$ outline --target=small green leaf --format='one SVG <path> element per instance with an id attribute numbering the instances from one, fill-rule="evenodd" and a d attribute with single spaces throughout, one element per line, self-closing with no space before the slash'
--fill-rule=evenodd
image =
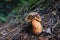
<path id="1" fill-rule="evenodd" d="M 4 17 L 0 17 L 0 20 L 4 22 L 7 21 L 7 18 Z"/>

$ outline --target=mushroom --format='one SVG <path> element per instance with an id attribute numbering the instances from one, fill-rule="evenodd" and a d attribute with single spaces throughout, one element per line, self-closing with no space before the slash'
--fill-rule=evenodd
<path id="1" fill-rule="evenodd" d="M 32 26 L 32 30 L 33 34 L 36 34 L 37 35 L 41 33 L 43 29 L 42 25 L 41 24 L 41 19 L 40 15 L 36 12 L 32 12 L 28 14 L 25 19 L 27 23 L 28 22 L 31 22 Z"/>

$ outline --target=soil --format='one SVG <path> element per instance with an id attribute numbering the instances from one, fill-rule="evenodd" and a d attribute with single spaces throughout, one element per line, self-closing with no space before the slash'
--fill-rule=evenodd
<path id="1" fill-rule="evenodd" d="M 11 20 L 14 20 L 16 22 L 13 23 L 9 21 L 8 21 L 5 23 L 1 25 L 0 30 L 0 40 L 60 40 L 60 10 L 59 12 L 60 9 L 60 2 L 56 4 L 59 4 L 59 5 L 56 5 L 56 11 L 53 7 L 53 9 L 48 9 L 43 11 L 39 10 L 39 12 L 38 12 L 41 16 L 41 21 L 42 19 L 41 23 L 43 27 L 43 29 L 42 33 L 38 35 L 34 35 L 32 32 L 32 28 L 30 27 L 32 27 L 31 23 L 26 23 L 25 20 L 24 20 L 26 15 L 24 15 L 28 13 L 29 12 L 25 13 L 24 14 L 21 19 L 16 20 L 15 17 L 11 18 L 11 17 L 7 19 Z M 49 13 L 48 11 L 49 10 Z M 30 12 L 31 12 L 31 11 L 30 10 Z M 36 12 L 37 12 L 37 11 L 36 10 Z M 43 15 L 43 13 L 44 13 L 44 14 Z"/>

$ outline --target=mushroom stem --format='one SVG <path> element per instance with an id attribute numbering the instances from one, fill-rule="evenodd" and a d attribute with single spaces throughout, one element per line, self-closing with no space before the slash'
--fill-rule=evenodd
<path id="1" fill-rule="evenodd" d="M 40 34 L 42 32 L 43 28 L 40 22 L 36 21 L 37 20 L 32 20 L 32 26 L 33 30 L 32 28 L 34 34 Z"/>

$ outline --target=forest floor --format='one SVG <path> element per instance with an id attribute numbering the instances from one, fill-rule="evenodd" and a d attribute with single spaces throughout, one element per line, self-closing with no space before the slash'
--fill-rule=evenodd
<path id="1" fill-rule="evenodd" d="M 26 16 L 26 14 L 28 14 L 28 12 L 25 12 L 24 15 L 20 19 L 17 19 L 14 17 L 12 18 L 12 16 L 8 16 L 8 21 L 5 23 L 4 24 L 0 23 L 0 40 L 60 40 L 60 2 L 59 3 L 57 3 L 58 5 L 57 5 L 57 9 L 51 8 L 49 7 L 44 10 L 44 11 L 39 10 L 40 8 L 38 7 L 38 8 L 36 8 L 35 10 L 32 11 L 38 12 L 40 15 L 41 16 L 41 20 L 42 20 L 41 23 L 43 27 L 43 30 L 42 33 L 40 35 L 35 35 L 32 32 L 30 32 L 30 27 L 31 25 L 28 23 L 25 22 L 25 16 Z M 13 22 L 11 20 L 13 20 Z M 33 8 L 34 9 L 34 8 Z M 30 12 L 31 12 L 31 11 Z M 14 15 L 15 16 L 15 15 Z"/>

